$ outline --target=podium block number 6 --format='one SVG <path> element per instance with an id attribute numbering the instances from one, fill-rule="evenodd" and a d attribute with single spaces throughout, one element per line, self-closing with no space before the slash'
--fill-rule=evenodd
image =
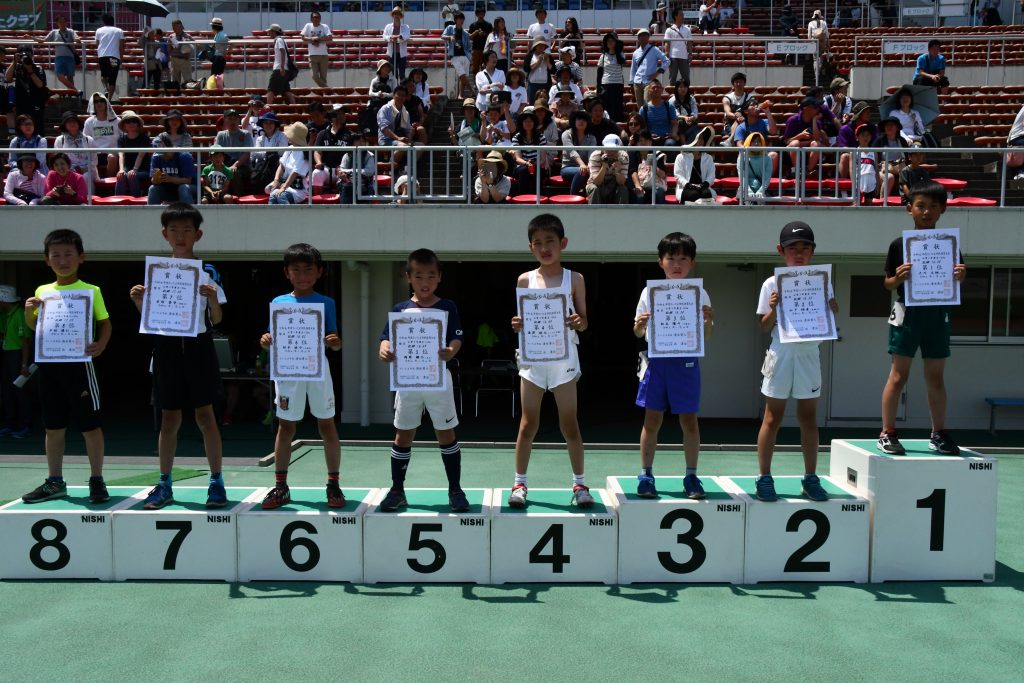
<path id="1" fill-rule="evenodd" d="M 294 572 L 306 572 L 315 568 L 320 561 L 320 552 L 318 547 L 312 539 L 305 537 L 293 538 L 296 531 L 302 531 L 314 536 L 318 533 L 316 529 L 311 523 L 303 521 L 296 521 L 288 524 L 283 528 L 279 544 L 280 555 L 285 565 Z M 298 562 L 294 557 L 294 550 L 298 547 L 305 548 L 308 554 L 307 559 L 303 562 Z"/>

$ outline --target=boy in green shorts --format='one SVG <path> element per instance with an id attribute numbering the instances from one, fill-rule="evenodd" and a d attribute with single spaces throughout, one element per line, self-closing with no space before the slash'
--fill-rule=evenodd
<path id="1" fill-rule="evenodd" d="M 896 434 L 895 423 L 899 399 L 906 385 L 912 361 L 919 347 L 923 360 L 928 404 L 932 427 L 929 449 L 945 455 L 957 455 L 960 449 L 945 429 L 947 398 L 943 380 L 945 361 L 950 355 L 950 320 L 948 306 L 904 306 L 904 284 L 910 277 L 912 264 L 904 262 L 903 237 L 897 237 L 890 245 L 885 264 L 885 288 L 897 291 L 897 300 L 890 318 L 888 350 L 892 359 L 891 369 L 882 396 L 882 410 L 883 428 L 878 440 L 878 448 L 887 454 L 902 455 L 905 451 Z M 946 208 L 946 191 L 941 185 L 932 182 L 911 187 L 908 211 L 913 218 L 915 231 L 933 229 Z M 959 264 L 954 267 L 953 278 L 961 283 L 966 278 L 966 269 L 960 254 Z"/>

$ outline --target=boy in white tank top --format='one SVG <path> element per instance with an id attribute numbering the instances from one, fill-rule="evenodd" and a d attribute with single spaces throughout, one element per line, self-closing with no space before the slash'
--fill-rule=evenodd
<path id="1" fill-rule="evenodd" d="M 552 391 L 556 400 L 561 431 L 565 439 L 573 472 L 573 503 L 582 507 L 591 507 L 594 501 L 585 483 L 584 468 L 584 451 L 577 418 L 577 380 L 581 374 L 577 350 L 578 332 L 587 329 L 585 285 L 582 275 L 561 267 L 561 254 L 568 244 L 560 218 L 551 214 L 542 214 L 532 220 L 528 226 L 529 249 L 539 263 L 538 269 L 519 275 L 517 288 L 542 289 L 564 289 L 569 295 L 568 315 L 564 321 L 568 331 L 568 359 L 554 364 L 532 365 L 520 364 L 522 417 L 515 450 L 515 480 L 508 502 L 509 507 L 520 508 L 526 507 L 527 485 L 527 470 L 535 436 L 538 428 L 541 405 L 545 391 Z M 522 318 L 518 315 L 512 318 L 512 329 L 518 334 L 522 329 Z"/>

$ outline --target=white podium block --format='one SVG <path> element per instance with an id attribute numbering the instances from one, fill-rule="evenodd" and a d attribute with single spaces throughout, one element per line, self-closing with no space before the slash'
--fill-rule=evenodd
<path id="1" fill-rule="evenodd" d="M 324 488 L 290 487 L 291 503 L 274 510 L 263 510 L 260 505 L 268 489 L 257 490 L 236 513 L 238 541 L 238 581 L 256 580 L 358 582 L 363 581 L 363 554 L 362 549 L 363 515 L 376 491 L 369 489 L 345 489 L 346 508 L 328 508 Z"/>
<path id="2" fill-rule="evenodd" d="M 30 505 L 17 500 L 0 508 L 0 536 L 3 540 L 3 550 L 0 554 L 0 579 L 93 579 L 110 580 L 114 579 L 112 544 L 112 513 L 133 503 L 132 496 L 143 491 L 141 487 L 109 487 L 110 501 L 96 505 L 88 502 L 88 487 L 68 486 L 68 497 Z"/>
<path id="3" fill-rule="evenodd" d="M 489 580 L 489 563 L 491 492 L 487 489 L 466 489 L 465 493 L 471 505 L 467 513 L 454 513 L 450 510 L 447 489 L 405 489 L 409 506 L 396 512 L 381 512 L 377 507 L 388 489 L 379 489 L 364 517 L 364 582 L 436 583 L 441 582 L 486 584 Z"/>
<path id="4" fill-rule="evenodd" d="M 830 472 L 834 480 L 844 482 L 870 499 L 872 507 L 871 580 L 875 582 L 894 580 L 969 580 L 994 581 L 995 575 L 997 484 L 997 461 L 965 449 L 960 456 L 942 456 L 929 451 L 926 440 L 904 441 L 906 456 L 889 456 L 878 451 L 873 440 L 834 440 L 831 445 Z"/>
<path id="5" fill-rule="evenodd" d="M 745 500 L 724 490 L 716 477 L 701 477 L 707 498 L 701 500 L 690 500 L 683 492 L 683 477 L 657 477 L 659 497 L 655 499 L 637 497 L 635 476 L 611 477 L 607 479 L 608 491 L 619 516 L 618 584 L 641 582 L 690 582 L 742 583 L 745 524 L 747 504 Z"/>
<path id="6" fill-rule="evenodd" d="M 571 489 L 547 489 L 529 488 L 527 508 L 518 510 L 507 507 L 508 489 L 495 489 L 492 521 L 491 580 L 494 584 L 513 582 L 587 582 L 616 583 L 618 534 L 617 519 L 610 496 L 604 489 L 590 489 L 596 503 L 586 510 L 570 505 Z"/>
<path id="7" fill-rule="evenodd" d="M 801 496 L 800 476 L 774 477 L 778 501 L 762 502 L 755 498 L 755 477 L 731 477 L 721 478 L 724 487 L 747 500 L 744 583 L 769 581 L 868 582 L 869 524 L 870 509 L 867 499 L 840 486 L 825 476 L 820 479 L 830 498 L 827 502 L 814 502 Z"/>
<path id="8" fill-rule="evenodd" d="M 227 487 L 229 503 L 225 508 L 206 510 L 207 487 L 174 486 L 175 502 L 160 510 L 143 510 L 143 494 L 131 507 L 113 513 L 114 572 L 116 580 L 137 579 L 206 580 L 236 581 L 237 577 L 237 512 L 245 499 L 256 491 L 256 487 L 241 488 Z"/>

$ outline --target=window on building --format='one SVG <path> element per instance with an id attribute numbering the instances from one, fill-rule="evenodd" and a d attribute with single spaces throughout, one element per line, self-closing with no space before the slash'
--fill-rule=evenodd
<path id="1" fill-rule="evenodd" d="M 952 336 L 967 340 L 1024 341 L 1024 268 L 995 268 L 969 268 L 967 280 L 961 285 L 961 305 L 952 309 Z"/>

